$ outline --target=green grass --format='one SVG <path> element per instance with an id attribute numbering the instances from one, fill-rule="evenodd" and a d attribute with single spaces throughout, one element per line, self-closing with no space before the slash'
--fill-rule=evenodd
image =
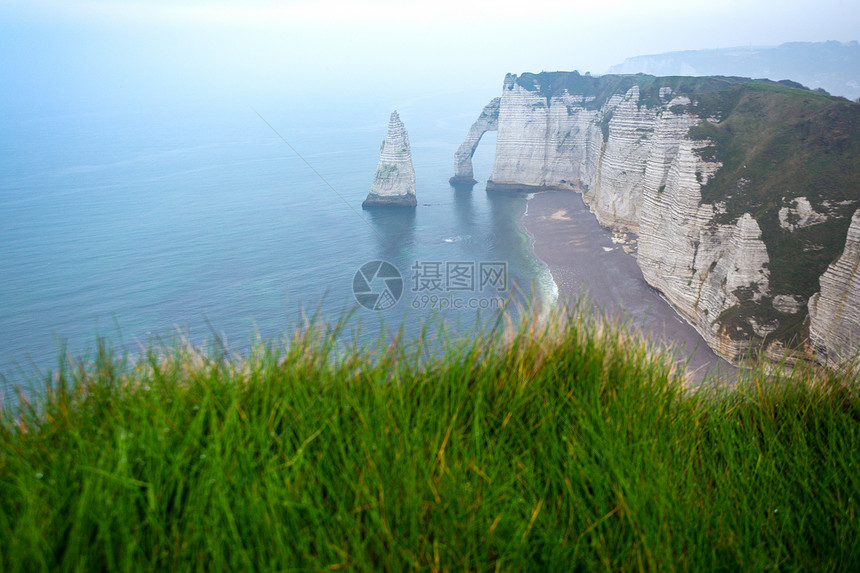
<path id="1" fill-rule="evenodd" d="M 860 566 L 860 451 L 860 404 L 856 378 L 804 368 L 769 376 L 756 369 L 732 388 L 690 391 L 667 352 L 650 347 L 625 327 L 575 311 L 544 324 L 530 319 L 465 340 L 447 338 L 444 328 L 429 328 L 416 343 L 382 341 L 367 348 L 337 344 L 338 328 L 304 331 L 283 342 L 260 342 L 242 359 L 215 348 L 205 352 L 182 342 L 148 349 L 138 358 L 118 355 L 103 343 L 90 361 L 64 361 L 44 382 L 44 393 L 0 420 L 0 569 L 4 571 L 315 571 L 324 570 L 387 571 L 788 570 L 845 571 Z"/>

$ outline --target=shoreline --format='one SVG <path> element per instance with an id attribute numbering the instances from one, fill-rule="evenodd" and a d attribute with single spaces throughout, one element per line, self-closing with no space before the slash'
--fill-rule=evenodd
<path id="1" fill-rule="evenodd" d="M 527 237 L 529 242 L 529 255 L 542 267 L 542 272 L 546 273 L 549 279 L 546 283 L 542 280 L 538 280 L 539 288 L 539 296 L 538 300 L 542 309 L 541 314 L 548 313 L 558 306 L 560 295 L 559 285 L 557 280 L 550 265 L 536 254 L 534 249 L 535 237 L 524 224 L 524 218 L 528 216 L 531 202 L 535 195 L 535 192 L 530 192 L 524 197 L 526 198 L 524 210 L 519 216 L 516 221 L 519 231 Z"/>
<path id="2" fill-rule="evenodd" d="M 543 191 L 528 193 L 526 207 L 517 224 L 531 239 L 530 253 L 550 270 L 557 294 L 555 305 L 567 305 L 586 295 L 597 309 L 612 317 L 619 317 L 637 328 L 649 341 L 673 348 L 677 361 L 686 363 L 690 381 L 698 386 L 706 377 L 716 376 L 721 379 L 736 379 L 738 369 L 714 353 L 694 327 L 681 317 L 657 290 L 647 284 L 635 258 L 636 235 L 615 233 L 601 226 L 580 195 L 574 191 Z"/>

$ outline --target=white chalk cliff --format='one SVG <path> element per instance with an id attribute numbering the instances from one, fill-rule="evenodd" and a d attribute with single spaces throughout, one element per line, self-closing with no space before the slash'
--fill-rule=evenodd
<path id="1" fill-rule="evenodd" d="M 837 366 L 849 360 L 857 358 L 860 347 L 860 209 L 854 214 L 847 236 L 844 251 L 837 261 L 831 264 L 820 280 L 821 291 L 809 299 L 810 327 L 810 337 L 818 356 L 832 366 Z M 855 362 L 854 366 L 860 371 L 860 362 Z"/>
<path id="2" fill-rule="evenodd" d="M 697 328 L 710 347 L 729 361 L 737 362 L 779 327 L 780 318 L 806 312 L 806 298 L 770 292 L 769 255 L 759 222 L 747 211 L 727 220 L 725 204 L 704 202 L 701 190 L 722 166 L 711 154 L 700 152 L 712 142 L 689 137 L 690 128 L 706 120 L 718 125 L 722 118 L 697 113 L 698 103 L 666 86 L 650 92 L 648 101 L 642 101 L 639 84 L 615 93 L 572 93 L 566 88 L 540 86 L 536 75 L 533 85 L 522 85 L 515 75 L 505 77 L 501 99 L 490 103 L 456 154 L 455 177 L 472 178 L 470 158 L 484 130 L 497 129 L 496 155 L 488 189 L 521 191 L 569 189 L 579 191 L 600 222 L 611 229 L 639 233 L 638 261 L 647 282 L 662 292 L 677 311 Z M 849 243 L 856 234 L 855 250 L 848 249 L 834 270 L 822 279 L 822 289 L 813 326 L 830 360 L 831 348 L 856 347 L 860 329 L 860 278 L 856 274 L 860 249 L 860 222 L 855 221 Z M 801 197 L 779 215 L 785 229 L 816 225 L 823 218 Z M 767 305 L 778 317 L 757 318 L 742 310 L 753 305 Z M 498 120 L 490 120 L 497 105 Z M 834 306 L 837 300 L 844 302 L 838 310 Z"/>
<path id="3" fill-rule="evenodd" d="M 363 208 L 384 206 L 413 207 L 417 206 L 416 191 L 416 179 L 412 161 L 411 150 L 408 135 L 404 125 L 396 110 L 390 116 L 387 136 L 380 146 L 380 157 L 377 169 L 368 196 L 362 204 Z"/>

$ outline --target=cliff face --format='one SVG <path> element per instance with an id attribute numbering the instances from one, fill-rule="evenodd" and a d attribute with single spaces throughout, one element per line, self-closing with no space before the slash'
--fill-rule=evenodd
<path id="1" fill-rule="evenodd" d="M 507 76 L 500 104 L 498 135 L 494 167 L 488 189 L 515 189 L 527 186 L 542 189 L 580 189 L 602 224 L 618 229 L 638 231 L 639 216 L 646 180 L 656 189 L 663 185 L 681 140 L 698 119 L 687 113 L 675 114 L 668 108 L 676 109 L 690 103 L 686 97 L 672 98 L 670 88 L 660 91 L 663 106 L 651 108 L 639 104 L 639 85 L 633 85 L 623 93 L 612 94 L 600 107 L 593 107 L 596 97 L 566 92 L 547 98 L 540 91 L 523 88 L 514 76 Z"/>
<path id="2" fill-rule="evenodd" d="M 695 326 L 709 345 L 728 360 L 737 361 L 749 349 L 750 332 L 762 338 L 772 330 L 772 325 L 752 321 L 728 322 L 724 314 L 744 301 L 758 301 L 769 292 L 769 258 L 758 223 L 746 212 L 735 224 L 713 225 L 715 207 L 701 201 L 701 185 L 719 166 L 702 161 L 694 152 L 694 143 L 682 139 L 663 184 L 658 189 L 648 184 L 643 194 L 638 261 L 647 282 L 664 293 L 676 310 Z"/>
<path id="3" fill-rule="evenodd" d="M 407 132 L 403 123 L 400 119 L 398 114 L 395 110 L 390 117 L 387 135 L 380 148 L 380 157 L 377 169 L 371 186 L 371 190 L 366 199 L 362 204 L 363 208 L 384 206 L 413 207 L 417 206 L 415 174 L 412 162 L 411 150 Z"/>
<path id="4" fill-rule="evenodd" d="M 860 209 L 853 216 L 842 255 L 827 270 L 820 279 L 821 290 L 809 300 L 810 324 L 810 337 L 818 355 L 824 359 L 830 366 L 836 366 L 849 359 L 856 358 L 860 345 Z M 854 365 L 860 371 L 860 362 Z"/>
<path id="5" fill-rule="evenodd" d="M 506 77 L 498 107 L 496 156 L 488 189 L 517 191 L 568 189 L 578 190 L 602 224 L 613 229 L 639 233 L 638 262 L 648 283 L 662 291 L 674 307 L 698 329 L 710 346 L 730 361 L 739 361 L 747 352 L 761 350 L 775 358 L 787 349 L 802 355 L 808 351 L 806 301 L 818 288 L 818 278 L 842 247 L 833 240 L 847 227 L 850 210 L 860 206 L 860 137 L 850 132 L 855 121 L 860 127 L 860 106 L 784 85 L 738 78 L 656 78 L 649 76 L 604 76 L 600 78 L 559 72 Z M 477 122 L 460 151 L 481 138 Z"/>

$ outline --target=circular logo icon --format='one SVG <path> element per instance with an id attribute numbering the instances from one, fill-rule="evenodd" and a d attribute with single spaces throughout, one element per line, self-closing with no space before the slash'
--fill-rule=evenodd
<path id="1" fill-rule="evenodd" d="M 365 263 L 356 272 L 353 282 L 353 293 L 357 302 L 365 308 L 376 311 L 385 310 L 395 305 L 399 300 L 403 291 L 403 279 L 398 269 L 389 262 L 377 260 Z"/>

